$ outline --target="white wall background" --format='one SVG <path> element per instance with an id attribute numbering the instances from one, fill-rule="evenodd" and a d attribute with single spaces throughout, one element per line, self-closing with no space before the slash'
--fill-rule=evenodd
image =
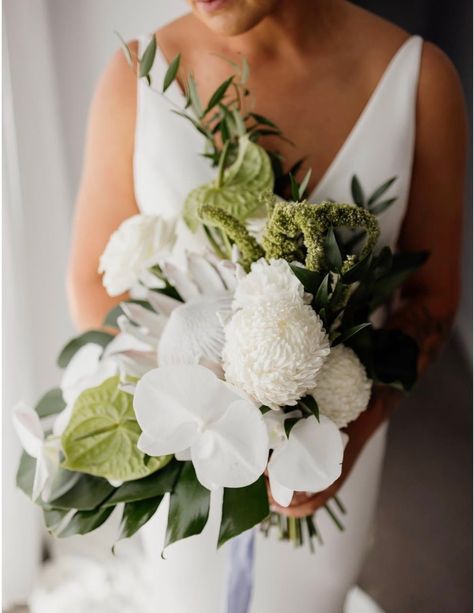
<path id="1" fill-rule="evenodd" d="M 38 515 L 21 493 L 15 491 L 14 474 L 19 448 L 10 424 L 11 407 L 19 397 L 32 402 L 42 390 L 57 383 L 57 371 L 53 364 L 58 349 L 72 330 L 68 315 L 64 284 L 70 226 L 74 199 L 79 180 L 87 112 L 97 78 L 118 46 L 115 29 L 127 40 L 151 31 L 186 11 L 185 0 L 4 0 L 3 4 L 6 53 L 4 53 L 4 136 L 6 159 L 4 190 L 4 384 L 3 396 L 4 446 L 4 605 L 25 597 L 31 586 L 40 557 L 41 535 Z M 472 337 L 470 299 L 472 284 L 470 276 L 471 246 L 468 240 L 465 251 L 466 292 L 459 322 L 461 335 L 468 350 L 472 349 Z M 96 537 L 83 543 L 98 542 Z"/>

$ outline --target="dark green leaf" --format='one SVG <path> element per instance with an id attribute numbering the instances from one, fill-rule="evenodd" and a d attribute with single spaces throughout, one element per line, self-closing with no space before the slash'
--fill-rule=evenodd
<path id="1" fill-rule="evenodd" d="M 353 326 L 345 330 L 337 339 L 332 345 L 335 346 L 348 340 L 352 337 L 360 332 L 364 329 L 373 325 L 369 322 L 368 322 Z"/>
<path id="2" fill-rule="evenodd" d="M 246 487 L 240 488 L 225 488 L 223 501 L 221 522 L 218 543 L 219 548 L 230 539 L 255 526 L 270 514 L 267 492 L 263 474 L 256 482 Z"/>
<path id="3" fill-rule="evenodd" d="M 327 306 L 329 302 L 330 284 L 330 277 L 329 272 L 324 278 L 319 287 L 316 293 L 314 300 L 314 304 L 317 311 Z"/>
<path id="4" fill-rule="evenodd" d="M 391 206 L 397 199 L 398 198 L 392 198 L 387 200 L 386 200 L 374 205 L 370 207 L 370 212 L 374 214 L 374 215 L 378 215 Z"/>
<path id="5" fill-rule="evenodd" d="M 181 463 L 172 460 L 168 465 L 149 476 L 141 479 L 127 482 L 120 486 L 116 490 L 101 506 L 112 506 L 124 502 L 132 502 L 155 497 L 160 496 L 172 491 L 182 467 Z"/>
<path id="6" fill-rule="evenodd" d="M 368 206 L 374 203 L 387 191 L 396 180 L 397 179 L 396 175 L 384 183 L 374 191 L 368 200 Z"/>
<path id="7" fill-rule="evenodd" d="M 291 431 L 293 427 L 300 419 L 298 418 L 287 418 L 284 422 L 284 427 L 287 438 L 289 438 L 290 434 Z"/>
<path id="8" fill-rule="evenodd" d="M 125 504 L 123 511 L 118 539 L 129 538 L 135 534 L 156 512 L 162 500 L 162 496 L 157 497 Z"/>
<path id="9" fill-rule="evenodd" d="M 171 84 L 175 79 L 179 69 L 181 58 L 181 54 L 178 53 L 169 65 L 166 72 L 163 82 L 163 86 L 162 90 L 164 94 Z"/>
<path id="10" fill-rule="evenodd" d="M 60 388 L 53 388 L 43 395 L 35 407 L 35 410 L 40 418 L 44 418 L 53 415 L 57 414 L 65 408 L 66 404 L 63 398 L 62 392 Z"/>
<path id="11" fill-rule="evenodd" d="M 102 508 L 89 511 L 79 511 L 73 516 L 71 520 L 56 536 L 63 538 L 76 535 L 82 535 L 91 532 L 101 526 L 108 518 L 113 511 L 113 508 Z"/>
<path id="12" fill-rule="evenodd" d="M 267 118 L 259 114 L 255 113 L 249 113 L 249 116 L 256 120 L 259 124 L 266 125 L 273 128 L 278 130 L 278 127 L 274 122 Z"/>
<path id="13" fill-rule="evenodd" d="M 353 175 L 351 182 L 351 192 L 353 201 L 357 206 L 361 207 L 365 207 L 365 196 L 361 185 L 356 175 Z"/>
<path id="14" fill-rule="evenodd" d="M 339 271 L 342 265 L 342 257 L 334 232 L 332 226 L 328 231 L 325 238 L 324 245 L 324 250 L 326 259 L 330 270 L 335 271 Z"/>
<path id="15" fill-rule="evenodd" d="M 358 261 L 347 271 L 342 275 L 342 279 L 343 283 L 347 284 L 351 284 L 360 281 L 364 276 L 368 270 L 370 266 L 371 260 L 371 254 L 369 254 L 362 259 Z"/>
<path id="16" fill-rule="evenodd" d="M 149 74 L 154 62 L 157 48 L 155 34 L 147 46 L 142 57 L 140 61 L 139 74 L 139 78 L 149 76 Z"/>
<path id="17" fill-rule="evenodd" d="M 262 414 L 263 415 L 271 411 L 272 409 L 270 407 L 263 405 L 259 407 L 259 408 Z"/>
<path id="18" fill-rule="evenodd" d="M 308 394 L 308 395 L 302 398 L 298 401 L 298 405 L 302 408 L 304 414 L 308 416 L 314 415 L 319 422 L 319 408 L 317 402 L 313 396 Z"/>
<path id="19" fill-rule="evenodd" d="M 290 266 L 292 270 L 295 275 L 303 285 L 306 292 L 308 292 L 314 295 L 317 289 L 320 285 L 322 280 L 321 274 L 315 271 L 311 271 L 307 269 L 302 265 L 297 263 L 291 263 Z"/>
<path id="20" fill-rule="evenodd" d="M 65 368 L 78 350 L 85 345 L 89 343 L 95 343 L 105 348 L 114 337 L 112 334 L 99 330 L 91 330 L 70 340 L 62 350 L 57 360 L 57 363 L 60 368 Z"/>
<path id="21" fill-rule="evenodd" d="M 115 489 L 106 479 L 83 474 L 75 485 L 68 491 L 60 497 L 50 500 L 49 504 L 54 507 L 60 509 L 67 509 L 90 510 L 95 509 L 109 497 Z"/>
<path id="22" fill-rule="evenodd" d="M 235 76 L 232 76 L 227 79 L 214 91 L 203 114 L 205 115 L 212 109 L 219 104 L 225 95 Z"/>
<path id="23" fill-rule="evenodd" d="M 171 495 L 165 547 L 179 540 L 201 533 L 207 522 L 209 514 L 210 498 L 210 491 L 200 484 L 196 477 L 195 471 L 191 462 L 185 462 L 179 478 Z"/>
<path id="24" fill-rule="evenodd" d="M 299 187 L 297 182 L 292 173 L 290 171 L 289 176 L 291 187 L 291 195 L 292 199 L 296 202 L 298 202 L 299 198 Z"/>

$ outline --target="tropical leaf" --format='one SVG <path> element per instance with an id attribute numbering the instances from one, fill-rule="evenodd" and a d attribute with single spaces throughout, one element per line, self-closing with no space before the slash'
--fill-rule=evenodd
<path id="1" fill-rule="evenodd" d="M 255 526 L 267 517 L 270 513 L 268 499 L 264 476 L 262 475 L 256 482 L 248 486 L 241 488 L 225 488 L 223 501 L 221 522 L 218 541 L 218 546 L 221 546 L 230 539 Z"/>
<path id="2" fill-rule="evenodd" d="M 75 485 L 60 497 L 49 500 L 48 504 L 54 508 L 68 510 L 68 509 L 87 510 L 93 510 L 103 503 L 112 493 L 115 489 L 107 480 L 83 474 L 79 479 Z"/>
<path id="3" fill-rule="evenodd" d="M 195 471 L 191 462 L 186 462 L 184 465 L 174 490 L 171 495 L 165 547 L 182 539 L 201 533 L 207 522 L 209 514 L 210 500 L 210 491 L 200 484 L 196 477 Z"/>
<path id="4" fill-rule="evenodd" d="M 65 457 L 62 467 L 117 481 L 127 481 L 144 477 L 160 469 L 169 461 L 168 457 L 161 458 L 155 457 L 145 463 L 145 455 L 138 449 L 137 444 L 141 431 L 135 416 L 133 405 L 133 396 L 119 389 L 120 379 L 118 376 L 109 378 L 99 386 L 83 391 L 76 401 L 68 426 L 62 436 L 62 445 Z"/>
<path id="5" fill-rule="evenodd" d="M 132 502 L 130 502 L 124 505 L 119 531 L 119 535 L 118 539 L 129 538 L 137 532 L 155 514 L 164 496 L 158 496 L 158 497 Z"/>
<path id="6" fill-rule="evenodd" d="M 106 521 L 113 511 L 113 508 L 101 508 L 89 511 L 79 511 L 73 516 L 68 524 L 59 532 L 55 532 L 55 536 L 62 538 L 65 537 L 77 535 L 83 535 L 93 531 L 102 525 Z"/>

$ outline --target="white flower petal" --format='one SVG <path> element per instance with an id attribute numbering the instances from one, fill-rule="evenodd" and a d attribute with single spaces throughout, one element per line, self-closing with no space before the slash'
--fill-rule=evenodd
<path id="1" fill-rule="evenodd" d="M 175 364 L 186 364 L 199 363 L 203 360 L 208 360 L 212 362 L 220 362 L 224 338 L 224 329 L 218 314 L 230 310 L 232 298 L 229 293 L 216 296 L 200 296 L 195 298 L 175 309 L 171 314 L 167 324 L 164 329 L 158 345 L 158 361 L 160 365 Z"/>
<path id="2" fill-rule="evenodd" d="M 120 315 L 117 319 L 117 324 L 122 333 L 132 336 L 136 339 L 150 348 L 156 346 L 156 340 L 147 333 L 146 330 L 134 324 L 124 315 Z"/>
<path id="3" fill-rule="evenodd" d="M 150 351 L 125 351 L 115 356 L 115 357 L 120 369 L 121 375 L 125 377 L 128 376 L 140 378 L 149 371 L 157 367 L 157 359 L 156 352 Z"/>
<path id="4" fill-rule="evenodd" d="M 110 357 L 114 358 L 116 354 L 126 351 L 150 351 L 150 344 L 137 339 L 135 336 L 122 332 L 115 336 L 113 340 L 106 346 L 102 359 L 105 360 Z"/>
<path id="5" fill-rule="evenodd" d="M 196 254 L 190 254 L 188 261 L 189 272 L 197 286 L 201 294 L 212 294 L 221 293 L 226 290 L 226 288 L 221 277 L 214 266 L 203 256 Z"/>
<path id="6" fill-rule="evenodd" d="M 154 449 L 159 448 L 160 454 L 155 451 L 152 455 L 179 452 L 190 446 L 198 429 L 204 427 L 206 423 L 221 416 L 222 412 L 236 397 L 213 373 L 200 365 L 181 365 L 176 367 L 165 366 L 149 371 L 137 384 L 134 399 L 134 406 L 137 420 L 144 434 L 144 441 L 153 441 Z"/>
<path id="7" fill-rule="evenodd" d="M 264 471 L 268 457 L 268 438 L 265 425 L 259 411 L 254 405 L 243 399 L 238 399 L 231 403 L 222 418 L 209 426 L 202 436 L 196 439 L 191 448 L 191 455 L 198 480 L 206 487 L 213 489 L 217 487 L 243 487 L 256 481 Z"/>
<path id="8" fill-rule="evenodd" d="M 140 326 L 146 329 L 149 335 L 158 340 L 166 323 L 166 317 L 157 314 L 139 304 L 129 303 L 122 303 L 121 307 L 126 316 L 131 320 Z"/>
<path id="9" fill-rule="evenodd" d="M 320 423 L 312 416 L 301 420 L 292 428 L 289 439 L 280 447 L 273 452 L 268 467 L 268 471 L 274 481 L 283 486 L 296 491 L 319 492 L 330 486 L 341 474 L 344 447 L 341 435 L 336 425 L 324 416 L 320 416 Z"/>
<path id="10" fill-rule="evenodd" d="M 63 374 L 60 386 L 62 390 L 64 399 L 68 403 L 71 397 L 77 397 L 77 389 L 83 389 L 82 380 L 94 374 L 97 370 L 103 351 L 103 347 L 95 343 L 88 343 L 79 349 L 71 359 Z"/>
<path id="11" fill-rule="evenodd" d="M 41 454 L 44 436 L 39 417 L 35 411 L 24 403 L 19 403 L 15 408 L 13 414 L 13 423 L 23 448 L 27 454 L 35 458 L 39 458 Z"/>
<path id="12" fill-rule="evenodd" d="M 174 286 L 183 300 L 187 301 L 199 295 L 199 291 L 196 285 L 190 279 L 186 273 L 174 265 L 168 262 L 166 262 L 163 267 L 165 275 L 173 286 Z"/>
<path id="13" fill-rule="evenodd" d="M 179 452 L 175 453 L 175 456 L 178 461 L 191 461 L 191 449 L 189 448 Z"/>
<path id="14" fill-rule="evenodd" d="M 288 507 L 293 497 L 294 490 L 288 488 L 284 486 L 277 482 L 273 473 L 274 472 L 269 471 L 269 481 L 271 493 L 274 500 L 280 505 L 284 507 Z"/>
<path id="15" fill-rule="evenodd" d="M 182 302 L 164 294 L 157 292 L 151 291 L 147 293 L 146 298 L 156 312 L 163 316 L 168 317 L 174 309 L 182 304 Z"/>

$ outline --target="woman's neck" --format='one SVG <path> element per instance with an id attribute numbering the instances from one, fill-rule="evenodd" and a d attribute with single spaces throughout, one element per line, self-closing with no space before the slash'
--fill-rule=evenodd
<path id="1" fill-rule="evenodd" d="M 257 55 L 278 58 L 283 56 L 287 59 L 292 58 L 296 60 L 318 47 L 322 48 L 338 29 L 344 12 L 343 8 L 345 4 L 343 0 L 281 0 L 273 13 L 265 18 L 256 26 L 246 33 L 229 38 L 227 42 L 229 49 L 240 52 L 249 57 Z"/>

